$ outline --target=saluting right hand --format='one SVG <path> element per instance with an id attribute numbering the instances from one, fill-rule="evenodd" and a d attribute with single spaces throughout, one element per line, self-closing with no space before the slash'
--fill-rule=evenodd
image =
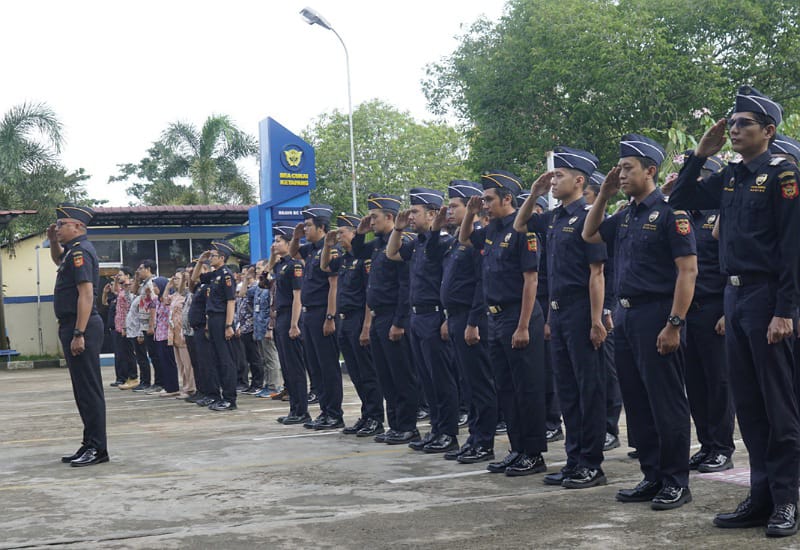
<path id="1" fill-rule="evenodd" d="M 403 230 L 409 226 L 409 219 L 411 212 L 410 210 L 402 210 L 398 215 L 395 222 L 395 228 L 399 231 Z"/>
<path id="2" fill-rule="evenodd" d="M 702 157 L 708 157 L 713 155 L 720 151 L 725 144 L 727 139 L 726 133 L 727 123 L 727 119 L 723 118 L 715 123 L 703 136 L 695 149 L 695 155 Z"/>
<path id="3" fill-rule="evenodd" d="M 614 166 L 608 173 L 600 188 L 599 196 L 606 200 L 606 201 L 617 194 L 621 188 L 621 184 L 619 176 L 620 170 L 619 166 Z"/>
<path id="4" fill-rule="evenodd" d="M 483 202 L 481 196 L 471 196 L 467 204 L 467 210 L 468 214 L 475 215 L 479 214 L 483 206 Z"/>
<path id="5" fill-rule="evenodd" d="M 363 235 L 367 233 L 371 230 L 371 219 L 369 215 L 362 218 L 357 229 L 357 233 Z"/>
<path id="6" fill-rule="evenodd" d="M 57 241 L 57 231 L 56 224 L 53 223 L 48 226 L 47 231 L 47 236 L 48 240 L 54 243 Z"/>
<path id="7" fill-rule="evenodd" d="M 305 227 L 303 223 L 300 223 L 294 228 L 293 237 L 294 240 L 298 240 L 302 239 L 305 235 Z"/>
<path id="8" fill-rule="evenodd" d="M 337 232 L 332 230 L 327 233 L 325 237 L 324 246 L 328 247 L 332 247 L 336 244 L 337 238 Z"/>
<path id="9" fill-rule="evenodd" d="M 552 188 L 554 172 L 553 171 L 549 171 L 539 177 L 532 185 L 531 190 L 530 200 L 534 200 L 539 197 L 545 195 Z"/>
<path id="10" fill-rule="evenodd" d="M 431 225 L 431 230 L 435 232 L 439 232 L 446 223 L 449 209 L 448 206 L 442 206 L 439 210 Z"/>

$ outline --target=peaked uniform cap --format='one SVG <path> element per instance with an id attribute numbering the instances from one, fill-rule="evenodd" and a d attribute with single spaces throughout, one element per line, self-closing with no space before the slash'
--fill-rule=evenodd
<path id="1" fill-rule="evenodd" d="M 361 218 L 358 214 L 346 213 L 343 212 L 336 216 L 336 222 L 338 227 L 348 227 L 357 228 L 360 223 Z"/>
<path id="2" fill-rule="evenodd" d="M 368 209 L 377 209 L 388 210 L 397 213 L 399 210 L 402 203 L 401 197 L 396 195 L 377 193 L 371 193 L 368 197 L 367 201 Z"/>
<path id="3" fill-rule="evenodd" d="M 442 206 L 444 197 L 442 192 L 427 188 L 412 188 L 409 193 L 410 203 L 412 205 L 430 205 L 438 208 Z"/>
<path id="4" fill-rule="evenodd" d="M 578 170 L 582 172 L 588 177 L 599 167 L 599 161 L 596 156 L 587 151 L 563 146 L 559 146 L 554 149 L 554 166 L 557 168 L 564 168 Z"/>
<path id="5" fill-rule="evenodd" d="M 484 190 L 500 188 L 507 189 L 516 197 L 522 190 L 522 184 L 519 178 L 510 172 L 499 170 L 492 170 L 481 175 L 481 184 Z"/>
<path id="6" fill-rule="evenodd" d="M 78 220 L 85 225 L 88 225 L 94 216 L 94 212 L 90 207 L 77 205 L 69 202 L 64 202 L 56 206 L 56 211 L 57 219 L 66 219 L 66 218 Z"/>
<path id="7" fill-rule="evenodd" d="M 301 212 L 304 219 L 308 219 L 312 218 L 322 220 L 330 220 L 333 213 L 333 208 L 327 204 L 313 204 L 305 207 Z"/>
<path id="8" fill-rule="evenodd" d="M 781 124 L 783 111 L 781 105 L 759 91 L 755 88 L 746 85 L 739 88 L 735 102 L 734 113 L 745 112 L 759 113 L 771 117 L 774 121 L 776 126 Z"/>
<path id="9" fill-rule="evenodd" d="M 620 158 L 633 157 L 646 158 L 654 161 L 659 167 L 666 157 L 666 153 L 664 149 L 659 143 L 652 139 L 642 135 L 636 134 L 625 134 L 620 142 Z"/>
<path id="10" fill-rule="evenodd" d="M 467 199 L 472 196 L 481 196 L 483 190 L 480 184 L 466 180 L 452 180 L 448 188 L 448 198 L 458 198 Z"/>
<path id="11" fill-rule="evenodd" d="M 273 234 L 277 235 L 286 236 L 293 236 L 294 227 L 286 225 L 283 225 L 279 223 L 274 223 L 272 227 Z"/>

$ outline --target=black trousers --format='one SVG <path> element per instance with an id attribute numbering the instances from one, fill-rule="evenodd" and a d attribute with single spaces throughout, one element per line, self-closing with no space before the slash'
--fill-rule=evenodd
<path id="1" fill-rule="evenodd" d="M 284 380 L 284 385 L 289 394 L 290 400 L 290 415 L 303 416 L 308 413 L 308 394 L 303 345 L 299 337 L 295 339 L 289 338 L 289 332 L 291 325 L 291 308 L 285 308 L 277 312 L 273 334 L 279 357 L 281 369 Z"/>
<path id="2" fill-rule="evenodd" d="M 343 394 L 342 377 L 339 359 L 339 349 L 335 333 L 328 336 L 323 335 L 323 327 L 327 310 L 327 306 L 307 307 L 302 317 L 305 350 L 310 372 L 318 373 L 318 379 L 316 387 L 321 413 L 329 417 L 338 419 L 343 417 L 342 404 Z"/>
<path id="3" fill-rule="evenodd" d="M 150 361 L 148 357 L 147 347 L 145 341 L 139 342 L 137 337 L 133 338 L 129 338 L 133 347 L 139 371 L 139 379 L 141 384 L 145 386 L 151 386 L 151 368 Z"/>
<path id="4" fill-rule="evenodd" d="M 615 347 L 614 332 L 613 330 L 608 333 L 607 338 L 602 347 L 603 357 L 603 362 L 606 373 L 606 431 L 611 434 L 617 437 L 619 436 L 619 420 L 623 403 L 620 389 L 615 361 Z M 632 443 L 629 435 L 629 445 Z"/>
<path id="5" fill-rule="evenodd" d="M 304 356 L 303 364 L 307 374 L 308 380 L 308 392 L 313 393 L 319 397 L 321 382 L 321 374 L 318 366 L 313 357 L 309 355 L 310 351 L 308 339 L 306 332 L 304 321 L 306 314 L 304 311 L 300 316 L 299 325 L 301 332 L 301 337 L 302 349 Z M 320 403 L 320 409 L 323 407 Z"/>
<path id="6" fill-rule="evenodd" d="M 145 334 L 145 345 L 153 367 L 153 384 L 163 387 L 162 372 L 162 367 L 160 357 L 155 342 L 154 335 Z"/>
<path id="7" fill-rule="evenodd" d="M 248 386 L 248 363 L 245 354 L 244 345 L 240 336 L 234 336 L 230 341 L 231 349 L 237 374 L 237 385 Z"/>
<path id="8" fill-rule="evenodd" d="M 773 316 L 776 304 L 777 286 L 774 282 L 739 287 L 727 286 L 725 290 L 724 307 L 726 322 L 726 348 L 737 416 L 742 437 L 749 454 L 751 496 L 756 507 L 798 502 L 798 473 L 800 469 L 800 421 L 794 383 L 793 337 L 771 345 L 767 341 L 767 328 Z"/>
<path id="9" fill-rule="evenodd" d="M 557 389 L 551 350 L 551 340 L 544 340 L 544 347 L 545 385 L 545 422 L 546 430 L 555 430 L 561 428 L 562 421 L 561 416 L 562 412 Z M 537 297 L 537 301 L 543 312 L 547 312 L 549 308 L 549 303 L 546 296 Z"/>
<path id="10" fill-rule="evenodd" d="M 375 366 L 386 403 L 387 420 L 390 428 L 402 432 L 416 430 L 416 417 L 419 404 L 418 382 L 415 370 L 411 362 L 411 354 L 407 333 L 397 341 L 389 340 L 389 330 L 392 325 L 393 311 L 385 311 L 373 316 L 370 333 L 371 347 Z"/>
<path id="11" fill-rule="evenodd" d="M 615 359 L 629 428 L 640 456 L 640 467 L 647 481 L 662 481 L 673 486 L 688 487 L 688 465 L 690 438 L 690 424 L 688 402 L 684 388 L 684 363 L 683 344 L 676 352 L 663 356 L 658 353 L 656 345 L 658 335 L 665 325 L 672 306 L 672 298 L 627 308 L 617 307 L 615 323 Z M 681 338 L 685 343 L 685 334 Z"/>
<path id="12" fill-rule="evenodd" d="M 373 419 L 384 423 L 384 414 L 383 399 L 370 347 L 360 345 L 360 335 L 364 320 L 364 309 L 357 311 L 342 313 L 337 328 L 338 342 L 351 380 L 361 401 L 361 417 L 365 419 Z"/>
<path id="13" fill-rule="evenodd" d="M 468 320 L 469 311 L 448 314 L 448 331 L 457 364 L 461 372 L 465 391 L 469 396 L 469 437 L 465 443 L 492 450 L 498 417 L 497 413 L 498 407 L 497 398 L 488 349 L 488 320 L 486 316 L 479 317 L 478 324 L 480 342 L 471 346 L 466 343 L 464 335 Z"/>
<path id="14" fill-rule="evenodd" d="M 733 452 L 734 410 L 725 343 L 725 338 L 715 332 L 715 324 L 724 315 L 723 295 L 707 299 L 695 299 L 687 315 L 687 343 L 685 352 L 686 364 L 686 388 L 690 410 L 694 421 L 698 439 L 701 444 L 701 451 L 715 455 L 720 453 L 730 457 Z"/>
<path id="15" fill-rule="evenodd" d="M 200 369 L 198 363 L 198 356 L 195 343 L 194 341 L 195 337 L 194 335 L 184 335 L 190 357 L 191 364 L 197 391 L 202 395 L 202 391 L 200 388 L 199 375 Z"/>
<path id="16" fill-rule="evenodd" d="M 507 427 L 512 450 L 533 456 L 547 451 L 545 430 L 545 399 L 546 387 L 544 345 L 544 317 L 540 305 L 536 301 L 529 325 L 530 342 L 527 347 L 520 349 L 512 349 L 512 336 L 518 324 L 521 304 L 504 306 L 503 311 L 489 316 L 489 352 L 494 372 L 497 395 Z"/>
<path id="17" fill-rule="evenodd" d="M 235 405 L 237 394 L 236 390 L 237 376 L 230 341 L 225 338 L 225 313 L 209 313 L 208 318 L 208 329 L 211 353 L 210 357 L 218 376 L 223 399 Z"/>
<path id="18" fill-rule="evenodd" d="M 192 338 L 192 343 L 195 350 L 197 361 L 193 361 L 193 369 L 195 369 L 195 378 L 196 388 L 202 395 L 212 397 L 215 399 L 220 399 L 220 387 L 219 376 L 216 368 L 213 362 L 214 352 L 204 326 L 194 327 L 194 335 Z"/>
<path id="19" fill-rule="evenodd" d="M 73 356 L 70 349 L 75 323 L 75 319 L 59 324 L 59 337 L 70 374 L 75 401 L 84 427 L 82 444 L 102 450 L 107 450 L 106 411 L 99 356 L 103 341 L 103 321 L 99 315 L 93 313 L 90 317 L 85 330 L 85 350 L 79 355 Z"/>
<path id="20" fill-rule="evenodd" d="M 167 340 L 161 341 L 154 341 L 154 345 L 161 367 L 161 386 L 168 392 L 178 392 L 180 388 L 178 378 L 177 365 L 174 354 L 173 348 L 169 346 Z"/>
<path id="21" fill-rule="evenodd" d="M 440 327 L 444 321 L 443 311 L 422 314 L 412 313 L 409 326 L 412 355 L 420 373 L 423 389 L 426 394 L 429 407 L 432 433 L 436 435 L 445 435 L 456 436 L 458 432 L 458 421 L 459 409 L 457 379 L 457 373 L 447 349 L 447 343 L 441 339 Z"/>
<path id="22" fill-rule="evenodd" d="M 115 371 L 117 376 L 117 380 L 124 381 L 137 378 L 137 368 L 135 352 L 131 340 L 114 330 L 113 334 L 115 353 Z"/>
<path id="23" fill-rule="evenodd" d="M 258 344 L 253 338 L 254 334 L 252 332 L 248 333 L 241 333 L 240 339 L 244 352 L 246 363 L 249 368 L 250 378 L 250 382 L 247 381 L 247 375 L 245 375 L 245 384 L 259 389 L 263 388 L 264 382 L 264 368 L 263 361 Z"/>
<path id="24" fill-rule="evenodd" d="M 551 347 L 552 358 L 558 393 L 566 429 L 565 445 L 568 468 L 583 467 L 598 470 L 602 463 L 606 429 L 606 372 L 602 348 L 595 350 L 590 338 L 591 320 L 591 303 L 587 298 L 550 311 Z"/>

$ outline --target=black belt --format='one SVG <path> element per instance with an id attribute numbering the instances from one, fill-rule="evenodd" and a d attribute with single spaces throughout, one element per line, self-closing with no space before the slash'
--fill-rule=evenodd
<path id="1" fill-rule="evenodd" d="M 423 304 L 411 306 L 411 309 L 414 314 L 425 314 L 437 312 L 442 311 L 443 308 L 437 304 Z"/>
<path id="2" fill-rule="evenodd" d="M 778 278 L 774 275 L 761 273 L 749 273 L 751 274 L 734 275 L 728 276 L 728 284 L 735 287 L 739 287 L 772 282 L 776 282 Z"/>
<path id="3" fill-rule="evenodd" d="M 520 302 L 507 302 L 500 304 L 488 305 L 488 309 L 491 314 L 495 315 L 500 313 L 506 309 L 520 305 Z"/>
<path id="4" fill-rule="evenodd" d="M 292 307 L 293 306 L 283 306 L 281 307 L 277 307 L 276 309 L 276 313 L 280 313 L 288 311 L 291 311 Z"/>
<path id="5" fill-rule="evenodd" d="M 471 311 L 472 307 L 471 305 L 455 304 L 455 305 L 448 307 L 444 310 L 445 315 L 446 319 L 452 316 L 462 314 Z"/>
<path id="6" fill-rule="evenodd" d="M 327 308 L 327 304 L 325 305 L 318 305 L 306 306 L 302 306 L 302 310 L 303 312 L 307 312 L 311 310 L 326 308 Z"/>
<path id="7" fill-rule="evenodd" d="M 226 315 L 226 312 L 219 312 L 211 311 L 206 313 L 208 317 L 209 316 Z"/>
<path id="8" fill-rule="evenodd" d="M 363 310 L 355 309 L 353 310 L 341 311 L 337 314 L 339 318 L 343 320 L 350 319 L 358 315 Z"/>
<path id="9" fill-rule="evenodd" d="M 394 305 L 384 305 L 382 306 L 371 307 L 370 310 L 373 316 L 379 315 L 384 313 L 395 312 L 397 307 Z"/>
<path id="10" fill-rule="evenodd" d="M 724 300 L 724 296 L 721 294 L 717 295 L 710 295 L 695 297 L 692 302 L 690 308 L 699 309 L 707 305 L 712 304 L 718 304 Z"/>
<path id="11" fill-rule="evenodd" d="M 584 290 L 579 292 L 576 292 L 552 299 L 549 303 L 552 310 L 556 311 L 580 301 L 588 302 L 590 299 L 589 295 Z"/>
<path id="12" fill-rule="evenodd" d="M 661 294 L 652 294 L 650 295 L 642 295 L 634 297 L 620 297 L 619 302 L 622 307 L 626 309 L 646 304 L 672 299 L 673 296 Z"/>

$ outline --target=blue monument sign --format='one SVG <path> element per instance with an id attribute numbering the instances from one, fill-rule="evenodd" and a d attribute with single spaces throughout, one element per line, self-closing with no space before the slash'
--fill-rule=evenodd
<path id="1" fill-rule="evenodd" d="M 260 191 L 262 203 L 249 211 L 250 238 L 250 253 L 252 262 L 267 257 L 273 239 L 272 226 L 274 222 L 292 226 L 302 222 L 301 209 L 310 203 L 310 191 L 316 187 L 315 155 L 313 148 L 306 142 L 271 118 L 260 121 L 259 128 L 261 169 L 260 174 Z"/>

